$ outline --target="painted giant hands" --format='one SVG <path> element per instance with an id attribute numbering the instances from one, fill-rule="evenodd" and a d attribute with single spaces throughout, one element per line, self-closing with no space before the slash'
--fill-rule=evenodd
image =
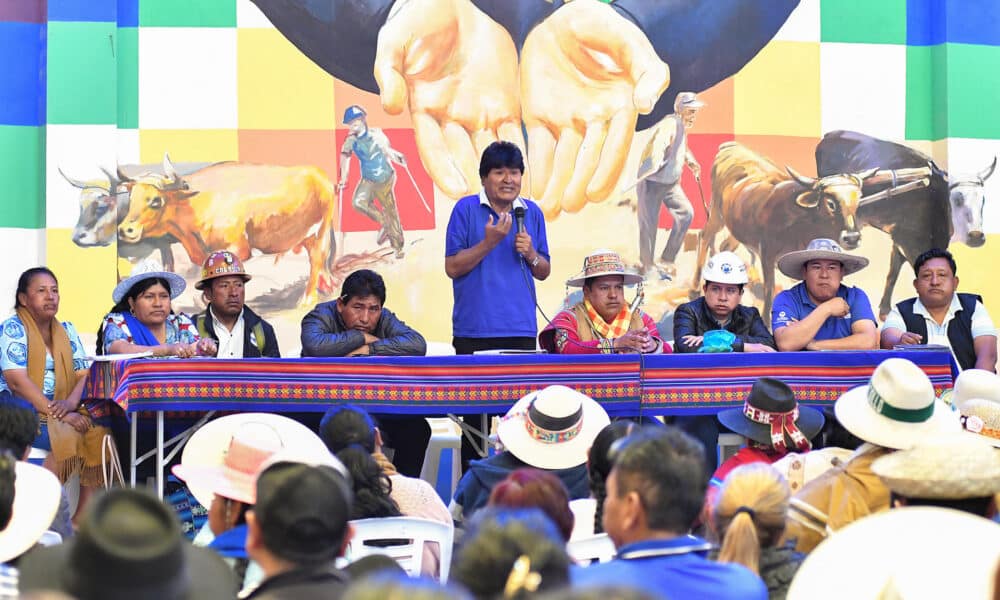
<path id="1" fill-rule="evenodd" d="M 574 0 L 555 11 L 531 31 L 522 50 L 519 66 L 515 45 L 507 31 L 467 0 L 398 0 L 378 36 L 375 72 L 384 109 L 392 115 L 409 108 L 421 160 L 439 188 L 454 199 L 479 190 L 478 163 L 483 148 L 495 139 L 507 139 L 525 148 L 521 128 L 522 115 L 528 134 L 528 172 L 523 181 L 522 196 L 535 191 L 548 218 L 580 210 L 587 201 L 603 201 L 614 187 L 629 152 L 638 114 L 648 113 L 669 83 L 669 71 L 640 29 L 598 0 Z"/>

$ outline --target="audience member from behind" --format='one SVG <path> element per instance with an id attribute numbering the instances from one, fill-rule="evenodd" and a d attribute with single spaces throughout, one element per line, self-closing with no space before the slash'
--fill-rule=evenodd
<path id="1" fill-rule="evenodd" d="M 245 304 L 245 285 L 251 278 L 240 259 L 227 249 L 210 253 L 202 266 L 201 279 L 194 284 L 195 289 L 200 290 L 207 305 L 206 310 L 194 318 L 200 337 L 214 339 L 218 345 L 217 358 L 236 358 L 281 357 L 278 343 L 272 326 Z"/>
<path id="2" fill-rule="evenodd" d="M 411 578 L 397 565 L 398 571 L 394 570 L 390 572 L 380 571 L 367 576 L 360 580 L 352 575 L 352 582 L 342 596 L 343 600 L 473 600 L 466 590 L 454 585 L 442 585 L 430 578 Z M 367 559 L 381 558 L 390 561 L 391 559 L 383 555 L 370 555 L 348 566 L 346 570 Z"/>
<path id="3" fill-rule="evenodd" d="M 39 415 L 27 401 L 7 394 L 0 394 L 0 452 L 9 452 L 19 461 L 27 461 L 39 427 Z M 70 538 L 74 533 L 69 514 L 69 504 L 65 489 L 60 486 L 59 501 L 56 513 L 48 528 L 60 534 L 64 540 Z"/>
<path id="4" fill-rule="evenodd" d="M 796 550 L 808 553 L 829 534 L 867 515 L 889 509 L 890 491 L 871 470 L 873 461 L 897 450 L 910 448 L 919 442 L 940 434 L 958 431 L 960 427 L 958 416 L 935 397 L 933 386 L 927 375 L 912 362 L 899 358 L 888 358 L 875 368 L 868 385 L 857 387 L 843 394 L 835 403 L 835 416 L 847 430 L 865 441 L 846 464 L 829 470 L 807 484 L 793 496 L 789 507 L 787 537 L 796 540 Z"/>
<path id="5" fill-rule="evenodd" d="M 782 543 L 790 495 L 785 479 L 772 467 L 762 462 L 738 467 L 729 473 L 712 509 L 710 526 L 721 546 L 716 561 L 741 564 L 759 575 L 767 585 L 770 600 L 784 600 L 789 586 L 805 555 L 795 551 L 792 542 Z"/>
<path id="6" fill-rule="evenodd" d="M 176 515 L 167 505 L 146 490 L 115 488 L 96 498 L 89 508 L 77 536 L 64 544 L 36 549 L 25 555 L 20 564 L 20 589 L 22 594 L 37 590 L 53 590 L 63 592 L 79 600 L 105 600 L 113 598 L 174 598 L 216 600 L 236 597 L 237 583 L 231 571 L 218 555 L 210 550 L 193 546 L 184 539 Z"/>
<path id="7" fill-rule="evenodd" d="M 585 462 L 588 450 L 597 434 L 610 422 L 605 410 L 592 399 L 568 387 L 553 385 L 522 397 L 501 420 L 497 430 L 498 439 L 504 450 L 488 458 L 472 462 L 457 486 L 451 508 L 456 520 L 463 520 L 485 505 L 494 486 L 515 470 L 526 466 L 550 471 L 557 475 L 569 491 L 571 499 L 589 497 L 588 478 Z"/>
<path id="8" fill-rule="evenodd" d="M 312 465 L 286 461 L 275 456 L 271 465 L 266 464 L 256 481 L 256 505 L 247 514 L 247 553 L 264 569 L 265 579 L 247 598 L 258 600 L 305 600 L 316 599 L 339 600 L 346 586 L 348 575 L 334 566 L 334 561 L 342 555 L 351 538 L 350 517 L 352 500 L 350 486 L 343 473 L 333 466 L 335 460 L 331 456 L 329 464 Z"/>
<path id="9" fill-rule="evenodd" d="M 571 561 L 566 551 L 565 542 L 554 523 L 539 509 L 505 509 L 490 507 L 479 512 L 469 524 L 460 544 L 456 549 L 450 572 L 450 579 L 466 587 L 477 600 L 515 599 L 530 596 L 535 593 L 559 589 L 569 584 L 569 569 Z"/>
<path id="10" fill-rule="evenodd" d="M 602 521 L 604 500 L 606 496 L 605 482 L 612 466 L 610 455 L 610 451 L 614 442 L 625 437 L 637 426 L 635 422 L 627 420 L 617 420 L 604 427 L 595 438 L 588 452 L 587 464 L 590 498 L 573 500 L 570 504 L 576 517 L 572 538 L 583 537 L 604 532 Z M 581 518 L 587 514 L 593 514 L 593 519 Z"/>
<path id="11" fill-rule="evenodd" d="M 0 598 L 18 598 L 18 574 L 17 565 L 21 556 L 35 546 L 48 527 L 56 513 L 59 503 L 61 488 L 57 479 L 50 471 L 38 466 L 19 461 L 9 452 L 3 450 L 0 454 Z"/>
<path id="12" fill-rule="evenodd" d="M 996 494 L 1000 493 L 1000 452 L 982 437 L 965 433 L 943 435 L 923 441 L 909 449 L 896 452 L 875 461 L 871 469 L 891 491 L 893 507 L 927 505 L 960 510 L 990 519 L 997 515 Z"/>
<path id="13" fill-rule="evenodd" d="M 302 357 L 385 356 L 422 356 L 426 354 L 426 343 L 423 337 L 384 307 L 386 299 L 385 281 L 378 273 L 366 269 L 353 272 L 344 280 L 340 296 L 335 300 L 319 304 L 301 320 Z M 418 477 L 431 432 L 425 418 L 421 417 L 384 414 L 378 416 L 387 438 L 386 442 L 395 450 L 393 461 L 399 472 L 411 477 Z"/>
<path id="14" fill-rule="evenodd" d="M 956 263 L 950 252 L 935 247 L 919 255 L 913 263 L 916 276 L 912 282 L 918 296 L 897 303 L 889 313 L 881 332 L 881 348 L 892 349 L 897 345 L 928 344 L 942 345 L 950 348 L 955 359 L 962 370 L 975 368 L 995 372 L 997 357 L 997 331 L 979 295 L 955 292 L 959 282 Z"/>
<path id="15" fill-rule="evenodd" d="M 703 449 L 699 443 L 675 427 L 670 426 L 663 428 L 642 428 L 616 444 L 612 469 L 606 482 L 607 494 L 604 505 L 604 528 L 617 548 L 617 556 L 612 561 L 572 569 L 573 586 L 600 584 L 637 586 L 651 594 L 671 598 L 766 599 L 768 591 L 762 581 L 743 566 L 709 561 L 706 556 L 712 546 L 704 540 L 688 534 L 701 509 L 707 485 Z"/>
<path id="16" fill-rule="evenodd" d="M 390 495 L 392 483 L 369 453 L 359 445 L 353 444 L 337 452 L 336 456 L 344 465 L 350 476 L 354 498 L 350 515 L 350 520 L 400 516 L 399 508 Z"/>
<path id="17" fill-rule="evenodd" d="M 488 502 L 488 506 L 513 509 L 524 508 L 537 508 L 542 510 L 558 528 L 564 541 L 568 541 L 573 530 L 574 516 L 569 506 L 568 491 L 560 479 L 552 473 L 538 469 L 522 468 L 512 472 L 492 489 Z"/>

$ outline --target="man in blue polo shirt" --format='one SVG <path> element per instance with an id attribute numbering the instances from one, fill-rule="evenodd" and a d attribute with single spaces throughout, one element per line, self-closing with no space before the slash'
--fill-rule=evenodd
<path id="1" fill-rule="evenodd" d="M 624 439 L 614 448 L 613 465 L 606 482 L 606 497 L 603 507 L 603 526 L 618 551 L 612 561 L 572 569 L 571 576 L 572 586 L 621 585 L 638 588 L 657 598 L 700 598 L 754 600 L 768 599 L 768 591 L 762 580 L 742 565 L 711 561 L 706 556 L 712 545 L 700 538 L 687 534 L 699 514 L 706 492 L 708 477 L 706 472 L 702 445 L 673 426 L 644 428 Z"/>
<path id="2" fill-rule="evenodd" d="M 833 240 L 820 238 L 811 241 L 806 250 L 791 252 L 779 257 L 778 269 L 789 278 L 803 280 L 791 288 L 783 291 L 775 297 L 772 309 L 772 329 L 778 349 L 782 351 L 813 350 L 869 350 L 878 348 L 877 326 L 870 302 L 864 291 L 859 288 L 841 284 L 842 277 L 859 271 L 868 265 L 868 258 L 848 254 Z"/>
<path id="3" fill-rule="evenodd" d="M 482 154 L 479 173 L 483 187 L 479 194 L 464 197 L 457 202 L 450 216 L 446 232 L 445 271 L 453 281 L 454 302 L 453 313 L 453 344 L 458 354 L 470 354 L 481 350 L 504 349 L 534 350 L 536 346 L 537 324 L 535 313 L 535 279 L 544 280 L 549 276 L 551 268 L 543 213 L 535 203 L 519 196 L 524 163 L 520 149 L 512 142 L 500 141 L 489 145 Z M 474 456 L 474 449 L 463 435 L 463 463 L 467 465 Z"/>

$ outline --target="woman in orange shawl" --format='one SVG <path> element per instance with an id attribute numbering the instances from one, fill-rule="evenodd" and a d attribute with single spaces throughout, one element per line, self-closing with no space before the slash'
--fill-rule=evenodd
<path id="1" fill-rule="evenodd" d="M 95 425 L 80 400 L 88 370 L 88 363 L 82 342 L 74 326 L 68 322 L 60 322 L 56 317 L 60 298 L 56 276 L 46 267 L 36 267 L 22 273 L 18 282 L 15 306 L 16 314 L 0 324 L 0 391 L 5 390 L 30 402 L 38 412 L 41 422 L 39 435 L 32 446 L 51 451 L 44 464 L 64 482 L 74 473 L 79 473 L 81 487 L 77 515 L 94 488 L 102 484 L 102 441 L 108 429 Z"/>

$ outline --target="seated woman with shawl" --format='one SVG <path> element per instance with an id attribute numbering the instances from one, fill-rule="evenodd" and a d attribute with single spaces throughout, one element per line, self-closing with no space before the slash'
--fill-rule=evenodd
<path id="1" fill-rule="evenodd" d="M 98 354 L 122 354 L 148 352 L 157 357 L 174 356 L 181 358 L 196 356 L 214 356 L 218 348 L 213 339 L 199 339 L 196 327 L 186 315 L 173 313 L 170 302 L 181 294 L 186 286 L 185 280 L 177 274 L 163 270 L 156 261 L 144 261 L 135 267 L 132 275 L 120 282 L 115 288 L 112 295 L 115 305 L 104 319 L 98 332 L 97 349 Z"/>
<path id="2" fill-rule="evenodd" d="M 60 302 L 58 283 L 52 271 L 44 267 L 36 267 L 23 272 L 18 281 L 14 314 L 0 325 L 0 391 L 7 391 L 28 401 L 40 415 L 40 425 L 38 435 L 32 446 L 50 452 L 43 463 L 64 483 L 73 473 L 79 473 L 81 486 L 77 514 L 82 514 L 81 510 L 95 487 L 102 485 L 102 442 L 107 429 L 94 424 L 81 399 L 89 365 L 80 337 L 72 323 L 59 321 L 56 316 Z"/>

